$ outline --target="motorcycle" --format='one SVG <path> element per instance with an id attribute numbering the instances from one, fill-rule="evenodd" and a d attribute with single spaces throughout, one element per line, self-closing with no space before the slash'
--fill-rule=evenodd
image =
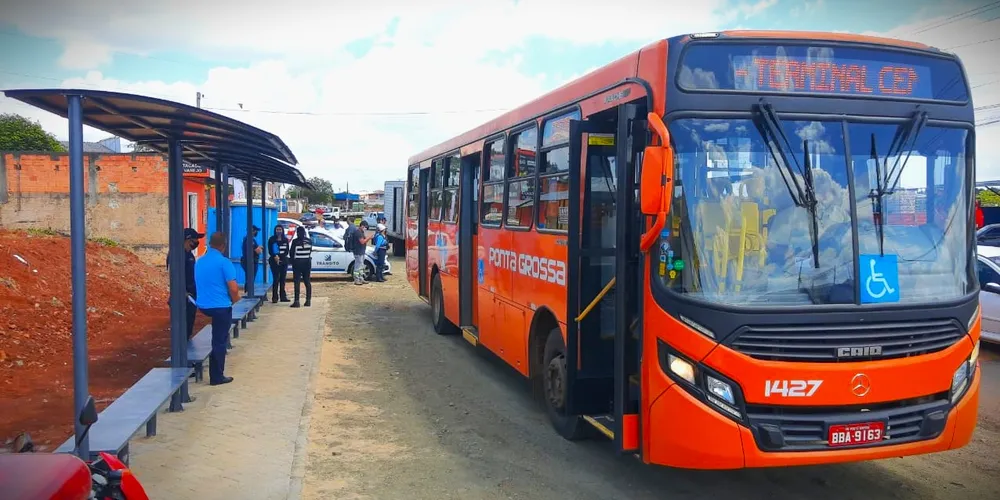
<path id="1" fill-rule="evenodd" d="M 5 498 L 16 500 L 24 499 L 75 500 L 149 500 L 148 496 L 138 480 L 125 464 L 112 454 L 100 452 L 98 458 L 88 463 L 74 456 L 81 442 L 98 418 L 94 400 L 90 396 L 78 419 L 84 430 L 74 447 L 74 454 L 39 454 L 31 453 L 34 447 L 28 435 L 22 434 L 15 442 L 15 452 L 11 454 L 0 454 L 0 490 Z"/>

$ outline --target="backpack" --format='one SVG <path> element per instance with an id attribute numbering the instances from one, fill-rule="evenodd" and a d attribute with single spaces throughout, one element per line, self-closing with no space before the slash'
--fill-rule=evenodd
<path id="1" fill-rule="evenodd" d="M 344 250 L 353 253 L 356 238 L 355 234 L 356 228 L 353 226 L 348 226 L 344 234 Z"/>

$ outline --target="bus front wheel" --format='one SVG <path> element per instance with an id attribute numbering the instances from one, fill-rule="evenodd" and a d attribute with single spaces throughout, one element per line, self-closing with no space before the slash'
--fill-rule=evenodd
<path id="1" fill-rule="evenodd" d="M 545 346 L 543 358 L 542 373 L 543 397 L 547 412 L 551 422 L 556 431 L 564 438 L 573 441 L 591 437 L 590 428 L 579 415 L 565 415 L 565 406 L 568 387 L 566 365 L 567 361 L 564 342 L 561 331 L 558 327 L 550 331 Z"/>
<path id="2" fill-rule="evenodd" d="M 440 335 L 452 335 L 458 333 L 458 328 L 452 323 L 448 319 L 445 314 L 442 287 L 439 275 L 435 274 L 432 283 L 431 303 L 432 313 L 432 319 L 435 332 Z"/>

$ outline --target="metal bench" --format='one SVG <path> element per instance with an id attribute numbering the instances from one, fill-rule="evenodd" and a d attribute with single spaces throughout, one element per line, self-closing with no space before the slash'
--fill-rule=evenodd
<path id="1" fill-rule="evenodd" d="M 187 348 L 187 358 L 189 365 L 194 369 L 195 381 L 200 383 L 203 379 L 204 364 L 211 353 L 212 345 L 212 329 L 211 325 L 207 325 L 189 340 Z M 168 357 L 165 362 L 169 364 L 172 358 Z"/>
<path id="2" fill-rule="evenodd" d="M 92 426 L 88 434 L 91 459 L 96 458 L 99 452 L 115 453 L 125 464 L 129 463 L 129 441 L 144 423 L 147 437 L 156 435 L 157 412 L 180 388 L 192 372 L 192 368 L 153 368 L 110 405 L 100 413 L 98 422 Z M 57 449 L 56 453 L 72 453 L 76 439 L 72 436 Z"/>
<path id="3" fill-rule="evenodd" d="M 232 319 L 233 327 L 233 338 L 239 338 L 239 328 L 247 328 L 247 322 L 255 319 L 255 311 L 260 302 L 259 298 L 243 298 L 233 306 L 233 315 Z"/>

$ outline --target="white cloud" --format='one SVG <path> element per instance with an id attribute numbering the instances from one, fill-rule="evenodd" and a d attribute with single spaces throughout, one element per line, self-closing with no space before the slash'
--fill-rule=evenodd
<path id="1" fill-rule="evenodd" d="M 727 0 L 706 0 L 701 2 L 640 0 L 618 2 L 613 6 L 590 0 L 576 3 L 571 11 L 563 1 L 530 0 L 474 3 L 445 0 L 415 3 L 398 0 L 349 5 L 339 2 L 242 0 L 152 2 L 141 0 L 124 7 L 110 0 L 69 3 L 59 0 L 34 0 L 4 7 L 4 19 L 28 34 L 62 40 L 67 50 L 59 62 L 65 67 L 97 69 L 115 53 L 154 54 L 167 50 L 214 58 L 228 55 L 258 61 L 246 68 L 213 68 L 202 81 L 167 83 L 156 81 L 128 82 L 110 80 L 97 71 L 60 83 L 64 87 L 96 88 L 143 94 L 193 104 L 196 90 L 205 93 L 203 107 L 233 109 L 240 103 L 251 112 L 221 111 L 283 137 L 299 159 L 304 175 L 329 177 L 339 189 L 349 183 L 353 189 L 380 187 L 383 180 L 402 177 L 408 156 L 488 120 L 500 112 L 440 113 L 451 110 L 492 110 L 513 108 L 565 82 L 550 76 L 523 74 L 519 54 L 533 38 L 595 45 L 613 41 L 639 45 L 673 34 L 721 29 L 738 15 L 753 16 L 773 4 L 773 0 L 745 3 L 735 10 L 727 8 Z M 67 137 L 65 120 L 1 97 L 0 109 L 37 118 L 60 138 Z M 344 49 L 348 41 L 375 39 L 373 49 L 356 59 Z M 400 116 L 349 116 L 345 113 L 428 111 L 440 114 Z M 483 58 L 492 51 L 508 51 L 505 60 L 488 62 Z M 85 140 L 105 138 L 107 133 L 87 129 Z M 258 111 L 303 111 L 311 114 L 275 114 Z M 559 70 L 573 70 L 574 63 L 560 60 Z"/>
<path id="2" fill-rule="evenodd" d="M 1000 18 L 995 17 L 996 12 L 985 12 L 986 18 L 947 19 L 967 9 L 955 7 L 955 14 L 946 14 L 933 18 L 926 18 L 894 28 L 886 33 L 866 33 L 920 42 L 957 54 L 961 60 L 969 77 L 973 100 L 976 108 L 1000 103 L 1000 72 L 996 64 L 1000 41 L 991 41 L 1000 30 Z M 981 180 L 1000 180 L 1000 124 L 976 128 L 977 178 Z M 1000 117 L 1000 107 L 976 112 L 977 122 Z"/>

